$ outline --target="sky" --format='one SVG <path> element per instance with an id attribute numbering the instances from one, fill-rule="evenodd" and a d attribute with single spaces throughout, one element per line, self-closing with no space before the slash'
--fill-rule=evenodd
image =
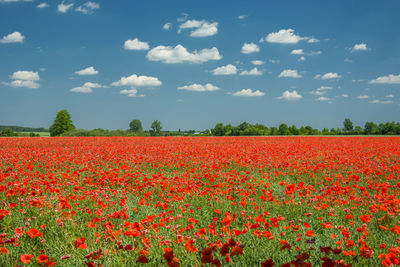
<path id="1" fill-rule="evenodd" d="M 296 1 L 231 0 L 223 1 L 148 0 L 144 1 L 124 0 L 109 1 L 0 0 L 0 124 L 36 127 L 50 127 L 58 110 L 68 109 L 76 128 L 128 129 L 130 120 L 139 119 L 147 130 L 153 120 L 160 120 L 164 130 L 202 130 L 212 128 L 218 123 L 237 125 L 244 121 L 274 126 L 284 123 L 297 126 L 306 125 L 321 129 L 343 127 L 344 118 L 350 118 L 355 125 L 364 126 L 366 121 L 383 122 L 400 120 L 400 0 L 377 1 Z"/>

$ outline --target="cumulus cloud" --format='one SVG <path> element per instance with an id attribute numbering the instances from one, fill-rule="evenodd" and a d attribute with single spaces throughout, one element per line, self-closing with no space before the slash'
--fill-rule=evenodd
<path id="1" fill-rule="evenodd" d="M 370 97 L 367 95 L 360 95 L 356 97 L 358 98 L 356 99 L 367 99 Z"/>
<path id="2" fill-rule="evenodd" d="M 291 51 L 291 54 L 294 55 L 303 55 L 304 53 L 303 49 L 295 49 Z"/>
<path id="3" fill-rule="evenodd" d="M 244 44 L 241 49 L 241 53 L 245 54 L 249 54 L 259 52 L 260 50 L 260 49 L 256 44 L 252 43 L 244 43 Z"/>
<path id="4" fill-rule="evenodd" d="M 202 21 L 196 20 L 187 20 L 186 22 L 182 23 L 179 27 L 179 33 L 184 29 L 193 29 L 190 33 L 191 38 L 192 37 L 206 37 L 216 35 L 218 31 L 218 22 L 215 22 L 211 23 L 206 20 L 200 20 Z"/>
<path id="5" fill-rule="evenodd" d="M 67 4 L 66 5 L 64 1 L 58 5 L 57 8 L 58 12 L 63 13 L 67 13 L 74 5 L 74 3 Z"/>
<path id="6" fill-rule="evenodd" d="M 114 86 L 121 86 L 140 87 L 152 87 L 161 86 L 162 82 L 156 77 L 146 76 L 138 76 L 135 74 L 132 75 L 127 77 L 123 77 L 118 81 L 112 83 L 111 85 Z"/>
<path id="7" fill-rule="evenodd" d="M 183 86 L 176 88 L 179 90 L 185 90 L 198 92 L 215 91 L 220 90 L 220 88 L 211 84 L 212 83 L 208 83 L 204 85 L 198 84 L 194 84 Z"/>
<path id="8" fill-rule="evenodd" d="M 295 90 L 291 92 L 287 90 L 282 94 L 283 95 L 277 98 L 289 101 L 299 100 L 303 98 L 299 93 Z"/>
<path id="9" fill-rule="evenodd" d="M 241 90 L 236 92 L 231 95 L 235 96 L 250 97 L 260 96 L 264 96 L 265 94 L 265 93 L 258 90 L 254 91 L 251 89 L 243 89 Z"/>
<path id="10" fill-rule="evenodd" d="M 248 17 L 248 15 L 242 14 L 244 15 L 239 15 L 237 18 L 241 20 L 242 20 Z"/>
<path id="11" fill-rule="evenodd" d="M 166 22 L 163 26 L 163 29 L 166 30 L 170 30 L 171 29 L 173 24 L 169 22 L 167 24 Z"/>
<path id="12" fill-rule="evenodd" d="M 355 44 L 352 49 L 353 52 L 358 51 L 367 51 L 368 49 L 366 44 L 365 43 L 361 43 L 359 44 Z"/>
<path id="13" fill-rule="evenodd" d="M 149 50 L 150 47 L 148 43 L 147 42 L 143 42 L 141 41 L 137 38 L 133 39 L 129 39 L 125 41 L 124 45 L 124 49 L 129 50 Z"/>
<path id="14" fill-rule="evenodd" d="M 90 75 L 97 75 L 99 72 L 96 70 L 95 70 L 93 66 L 91 66 L 86 68 L 75 72 L 76 74 L 81 76 Z"/>
<path id="15" fill-rule="evenodd" d="M 347 94 L 342 94 L 341 96 L 345 98 L 348 98 L 350 96 Z"/>
<path id="16" fill-rule="evenodd" d="M 332 87 L 330 86 L 322 86 L 316 89 L 316 90 L 311 92 L 312 94 L 317 95 L 323 95 L 327 93 L 327 91 L 332 89 Z"/>
<path id="17" fill-rule="evenodd" d="M 263 72 L 257 69 L 257 67 L 252 68 L 254 69 L 249 70 L 245 70 L 240 73 L 240 75 L 255 76 L 259 76 L 263 74 Z"/>
<path id="18" fill-rule="evenodd" d="M 11 82 L 2 82 L 4 85 L 12 87 L 22 87 L 35 89 L 40 87 L 40 83 L 39 85 L 38 82 L 40 79 L 38 72 L 28 71 L 23 70 L 21 71 L 17 71 L 15 72 L 10 76 Z"/>
<path id="19" fill-rule="evenodd" d="M 389 94 L 384 97 L 388 98 L 394 98 L 394 95 L 393 94 Z"/>
<path id="20" fill-rule="evenodd" d="M 254 65 L 261 65 L 265 64 L 265 61 L 259 60 L 254 60 L 250 62 Z"/>
<path id="21" fill-rule="evenodd" d="M 295 34 L 293 29 L 282 29 L 277 32 L 273 32 L 268 34 L 265 38 L 261 39 L 261 41 L 264 41 L 272 43 L 289 44 L 296 44 L 300 41 L 305 39 L 305 38 Z"/>
<path id="22" fill-rule="evenodd" d="M 330 101 L 331 99 L 330 98 L 321 96 L 322 97 L 320 97 L 314 100 L 319 101 Z"/>
<path id="23" fill-rule="evenodd" d="M 0 43 L 23 43 L 23 42 L 25 38 L 20 32 L 14 32 L 4 36 L 1 40 L 0 38 Z"/>
<path id="24" fill-rule="evenodd" d="M 391 100 L 382 100 L 374 99 L 376 100 L 372 100 L 367 103 L 376 104 L 391 104 L 395 103 Z"/>
<path id="25" fill-rule="evenodd" d="M 214 47 L 210 49 L 203 49 L 199 51 L 195 50 L 194 52 L 190 52 L 180 44 L 174 47 L 170 46 L 158 46 L 152 49 L 147 53 L 146 57 L 151 61 L 160 61 L 167 64 L 182 63 L 202 63 L 206 62 L 210 60 L 219 60 L 223 57 L 219 53 L 218 48 Z"/>
<path id="26" fill-rule="evenodd" d="M 92 88 L 99 88 L 106 87 L 101 85 L 101 84 L 89 82 L 87 82 L 82 85 L 83 86 L 75 87 L 70 89 L 71 92 L 82 93 L 91 93 L 93 92 Z"/>
<path id="27" fill-rule="evenodd" d="M 82 5 L 77 7 L 75 10 L 84 14 L 92 14 L 94 11 L 95 10 L 100 8 L 100 5 L 98 3 L 89 1 Z"/>
<path id="28" fill-rule="evenodd" d="M 294 70 L 288 69 L 287 70 L 283 70 L 279 75 L 278 77 L 280 78 L 282 77 L 295 78 L 299 78 L 303 77 L 296 71 L 298 70 Z"/>
<path id="29" fill-rule="evenodd" d="M 306 60 L 304 56 L 302 56 L 296 61 L 305 61 Z"/>
<path id="30" fill-rule="evenodd" d="M 138 90 L 133 88 L 134 89 L 126 89 L 120 90 L 120 94 L 123 94 L 128 96 L 129 97 L 143 97 L 146 95 L 144 94 L 139 94 L 138 96 Z"/>
<path id="31" fill-rule="evenodd" d="M 306 37 L 308 43 L 315 43 L 320 42 L 320 40 L 313 37 Z"/>
<path id="32" fill-rule="evenodd" d="M 45 8 L 50 6 L 46 3 L 44 2 L 42 3 L 37 5 L 36 7 L 42 9 L 40 8 Z"/>
<path id="33" fill-rule="evenodd" d="M 390 75 L 384 76 L 379 77 L 374 80 L 372 80 L 368 83 L 373 84 L 400 84 L 400 74 L 398 75 L 388 74 Z"/>
<path id="34" fill-rule="evenodd" d="M 280 61 L 281 60 L 271 59 L 270 58 L 269 62 L 274 64 L 278 64 Z"/>
<path id="35" fill-rule="evenodd" d="M 237 71 L 238 71 L 236 66 L 231 64 L 227 64 L 229 65 L 219 67 L 213 70 L 213 74 L 216 75 L 233 75 L 237 73 Z"/>
<path id="36" fill-rule="evenodd" d="M 327 80 L 332 79 L 340 79 L 341 77 L 338 73 L 334 73 L 330 72 L 328 73 L 326 73 L 322 75 L 321 74 L 317 74 L 314 78 L 315 79 Z"/>

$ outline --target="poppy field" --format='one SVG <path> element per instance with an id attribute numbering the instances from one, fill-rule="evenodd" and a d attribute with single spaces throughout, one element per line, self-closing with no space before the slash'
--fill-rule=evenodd
<path id="1" fill-rule="evenodd" d="M 129 137 L 63 137 L 59 138 L 0 138 L 0 266 L 263 266 L 400 266 L 400 137 L 169 137 L 165 138 Z"/>

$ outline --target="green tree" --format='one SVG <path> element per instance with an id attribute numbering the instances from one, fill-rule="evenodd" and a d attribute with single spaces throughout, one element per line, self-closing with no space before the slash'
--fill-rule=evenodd
<path id="1" fill-rule="evenodd" d="M 137 133 L 142 132 L 143 130 L 142 124 L 140 120 L 134 119 L 136 120 L 132 120 L 129 125 L 130 129 L 130 131 Z"/>
<path id="2" fill-rule="evenodd" d="M 344 127 L 344 131 L 347 132 L 351 132 L 353 129 L 353 125 L 352 121 L 348 118 L 346 118 L 343 123 Z"/>
<path id="3" fill-rule="evenodd" d="M 75 127 L 72 122 L 70 114 L 65 110 L 60 110 L 57 114 L 53 124 L 51 126 L 49 130 L 50 130 L 50 135 L 53 136 L 58 136 L 68 131 L 75 129 Z"/>
<path id="4" fill-rule="evenodd" d="M 151 127 L 150 132 L 151 136 L 159 136 L 161 135 L 161 131 L 162 127 L 161 122 L 157 120 L 154 120 L 151 125 Z"/>
<path id="5" fill-rule="evenodd" d="M 217 136 L 224 136 L 225 134 L 225 128 L 223 123 L 217 123 L 214 128 L 214 129 L 211 130 L 212 134 L 212 135 Z"/>
<path id="6" fill-rule="evenodd" d="M 290 135 L 289 128 L 287 125 L 288 124 L 283 123 L 281 124 L 280 124 L 278 129 L 279 133 L 279 135 Z"/>

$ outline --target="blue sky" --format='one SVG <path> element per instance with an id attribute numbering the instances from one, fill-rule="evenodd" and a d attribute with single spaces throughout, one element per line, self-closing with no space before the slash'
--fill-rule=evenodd
<path id="1" fill-rule="evenodd" d="M 58 109 L 68 109 L 77 128 L 127 129 L 131 119 L 140 119 L 147 130 L 154 119 L 161 120 L 164 129 L 208 129 L 220 122 L 236 125 L 244 121 L 276 126 L 283 122 L 292 125 L 310 125 L 316 128 L 342 127 L 343 119 L 349 117 L 357 125 L 364 126 L 366 121 L 384 122 L 398 121 L 400 111 L 400 1 L 148 1 L 58 1 L 0 0 L 0 124 L 45 127 L 51 124 Z"/>

